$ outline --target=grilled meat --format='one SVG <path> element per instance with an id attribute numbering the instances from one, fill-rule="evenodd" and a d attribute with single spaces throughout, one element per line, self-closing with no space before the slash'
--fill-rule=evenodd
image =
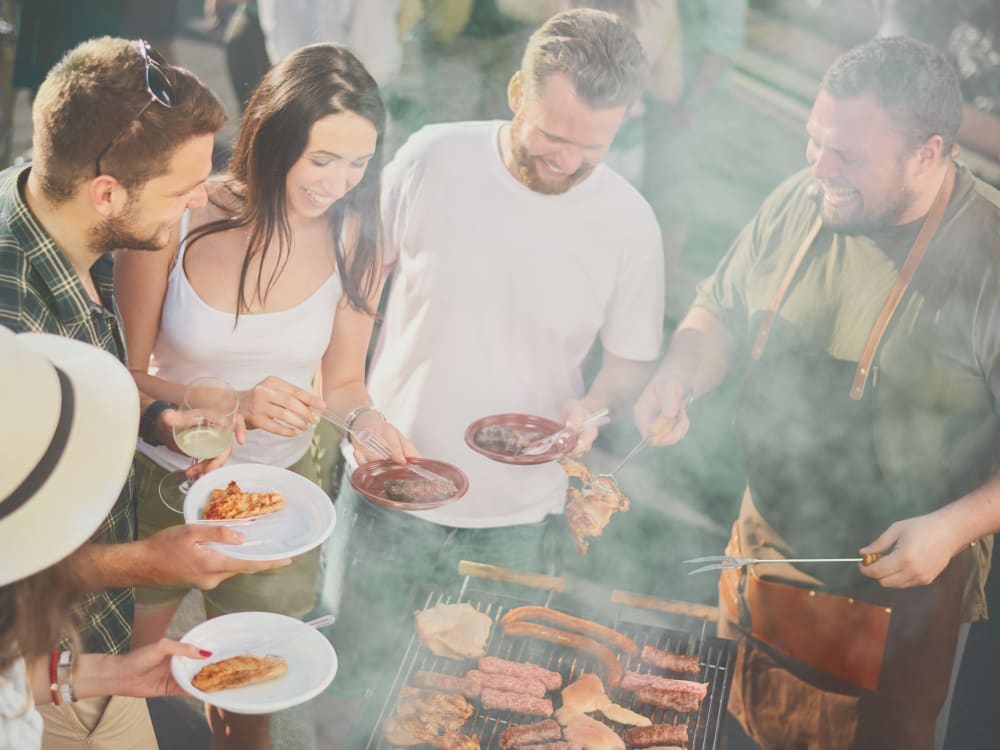
<path id="1" fill-rule="evenodd" d="M 522 450 L 543 437 L 545 434 L 535 431 L 521 430 L 495 425 L 484 427 L 477 431 L 473 438 L 474 442 L 482 448 L 492 452 L 510 455 L 516 455 Z"/>
<path id="2" fill-rule="evenodd" d="M 207 664 L 191 680 L 193 686 L 199 690 L 206 692 L 242 687 L 277 678 L 287 673 L 287 662 L 281 657 L 269 655 L 262 657 L 246 654 Z"/>
<path id="3" fill-rule="evenodd" d="M 286 502 L 284 496 L 279 492 L 251 493 L 243 492 L 235 481 L 231 481 L 225 489 L 216 489 L 211 491 L 209 503 L 204 507 L 203 518 L 210 520 L 236 520 L 275 512 L 283 508 Z"/>
<path id="4" fill-rule="evenodd" d="M 434 481 L 426 479 L 385 479 L 383 486 L 384 492 L 388 498 L 397 502 L 433 502 L 447 499 L 458 493 L 455 485 L 449 482 Z"/>

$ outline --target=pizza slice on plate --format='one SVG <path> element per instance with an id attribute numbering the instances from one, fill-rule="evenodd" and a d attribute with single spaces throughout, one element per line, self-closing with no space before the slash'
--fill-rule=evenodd
<path id="1" fill-rule="evenodd" d="M 242 519 L 275 512 L 283 508 L 286 501 L 284 496 L 277 492 L 243 492 L 234 480 L 224 489 L 218 489 L 212 490 L 209 503 L 204 507 L 204 518 L 208 520 L 231 520 Z"/>

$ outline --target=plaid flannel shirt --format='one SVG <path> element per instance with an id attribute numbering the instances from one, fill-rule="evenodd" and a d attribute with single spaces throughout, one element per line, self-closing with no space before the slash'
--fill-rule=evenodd
<path id="1" fill-rule="evenodd" d="M 126 353 L 121 322 L 113 292 L 111 256 L 104 255 L 92 267 L 91 276 L 104 305 L 95 304 L 89 297 L 71 264 L 29 210 L 21 195 L 29 168 L 17 165 L 0 173 L 0 324 L 19 332 L 46 332 L 82 341 L 108 351 L 126 363 Z M 94 591 L 86 594 L 75 611 L 82 641 L 87 651 L 118 653 L 128 650 L 134 612 L 134 589 L 125 588 Z M 95 543 L 120 543 L 136 539 L 136 514 L 133 471 L 110 513 L 91 539 Z M 74 498 L 83 503 L 87 498 Z"/>

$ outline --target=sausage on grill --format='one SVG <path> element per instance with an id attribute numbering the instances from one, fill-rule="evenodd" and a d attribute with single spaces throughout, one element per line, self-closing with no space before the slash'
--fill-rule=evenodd
<path id="1" fill-rule="evenodd" d="M 482 688 L 480 698 L 483 709 L 493 709 L 540 716 L 551 716 L 553 712 L 552 702 L 544 698 L 537 698 L 520 693 L 501 691 L 489 688 Z"/>
<path id="2" fill-rule="evenodd" d="M 487 687 L 497 690 L 524 694 L 539 698 L 543 698 L 547 692 L 546 687 L 535 678 L 483 672 L 479 670 L 469 670 L 464 677 L 468 680 L 479 683 L 481 687 Z"/>
<path id="3" fill-rule="evenodd" d="M 624 737 L 627 743 L 638 748 L 649 748 L 653 746 L 668 743 L 675 745 L 686 745 L 688 741 L 688 729 L 686 725 L 655 724 L 647 727 L 636 727 L 625 730 Z"/>
<path id="4" fill-rule="evenodd" d="M 613 686 L 617 686 L 621 680 L 622 671 L 621 666 L 615 654 L 605 646 L 590 638 L 580 635 L 529 622 L 516 622 L 502 622 L 504 635 L 518 637 L 532 637 L 575 649 L 596 657 L 606 669 L 608 683 Z"/>
<path id="5" fill-rule="evenodd" d="M 478 661 L 479 670 L 483 672 L 533 678 L 538 680 L 549 690 L 556 690 L 562 688 L 562 677 L 560 673 L 543 668 L 535 664 L 527 662 L 517 662 L 493 656 L 483 656 Z"/>
<path id="6" fill-rule="evenodd" d="M 567 630 L 574 631 L 609 644 L 630 655 L 634 656 L 639 653 L 636 644 L 624 634 L 595 622 L 563 613 L 546 607 L 536 606 L 523 606 L 508 611 L 501 620 L 501 625 L 528 620 L 538 620 Z"/>
<path id="7" fill-rule="evenodd" d="M 550 719 L 539 722 L 509 727 L 500 734 L 500 750 L 509 750 L 520 747 L 526 744 L 540 743 L 545 741 L 561 739 L 562 735 L 561 727 L 556 721 Z"/>
<path id="8" fill-rule="evenodd" d="M 683 655 L 658 649 L 647 644 L 642 650 L 641 657 L 642 661 L 662 669 L 674 672 L 696 674 L 700 669 L 698 656 Z"/>

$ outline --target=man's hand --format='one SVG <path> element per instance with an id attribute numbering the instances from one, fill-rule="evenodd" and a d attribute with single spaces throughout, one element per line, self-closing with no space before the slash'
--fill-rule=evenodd
<path id="1" fill-rule="evenodd" d="M 564 406 L 562 412 L 562 419 L 567 428 L 574 431 L 595 412 L 599 410 L 579 400 L 570 400 Z M 576 445 L 570 455 L 575 458 L 581 456 L 590 450 L 598 435 L 598 427 L 591 425 L 578 432 Z"/>
<path id="2" fill-rule="evenodd" d="M 690 426 L 690 422 L 687 415 L 687 407 L 691 400 L 691 390 L 682 384 L 654 379 L 643 391 L 633 410 L 635 424 L 643 438 L 650 435 L 650 444 L 662 446 L 675 444 L 685 436 Z"/>
<path id="3" fill-rule="evenodd" d="M 186 524 L 165 529 L 138 543 L 144 546 L 143 555 L 144 571 L 150 578 L 149 583 L 168 585 L 185 584 L 204 590 L 214 589 L 221 582 L 238 573 L 252 573 L 286 566 L 291 563 L 291 559 L 272 561 L 250 561 L 231 558 L 208 546 L 213 543 L 230 544 L 240 544 L 244 538 L 241 533 L 224 525 Z"/>
<path id="4" fill-rule="evenodd" d="M 935 513 L 894 522 L 882 535 L 858 551 L 862 556 L 870 553 L 886 555 L 869 566 L 859 566 L 863 574 L 879 581 L 882 586 L 888 588 L 905 588 L 926 585 L 934 581 L 964 545 L 964 541 L 958 539 L 952 527 Z"/>
<path id="5" fill-rule="evenodd" d="M 354 422 L 353 429 L 358 432 L 362 431 L 371 433 L 380 437 L 388 444 L 390 452 L 390 460 L 400 464 L 405 464 L 408 457 L 420 457 L 420 454 L 410 440 L 394 426 L 382 418 L 376 411 L 368 411 L 361 414 Z M 383 459 L 383 458 L 367 448 L 352 437 L 352 443 L 356 461 L 360 464 Z"/>

